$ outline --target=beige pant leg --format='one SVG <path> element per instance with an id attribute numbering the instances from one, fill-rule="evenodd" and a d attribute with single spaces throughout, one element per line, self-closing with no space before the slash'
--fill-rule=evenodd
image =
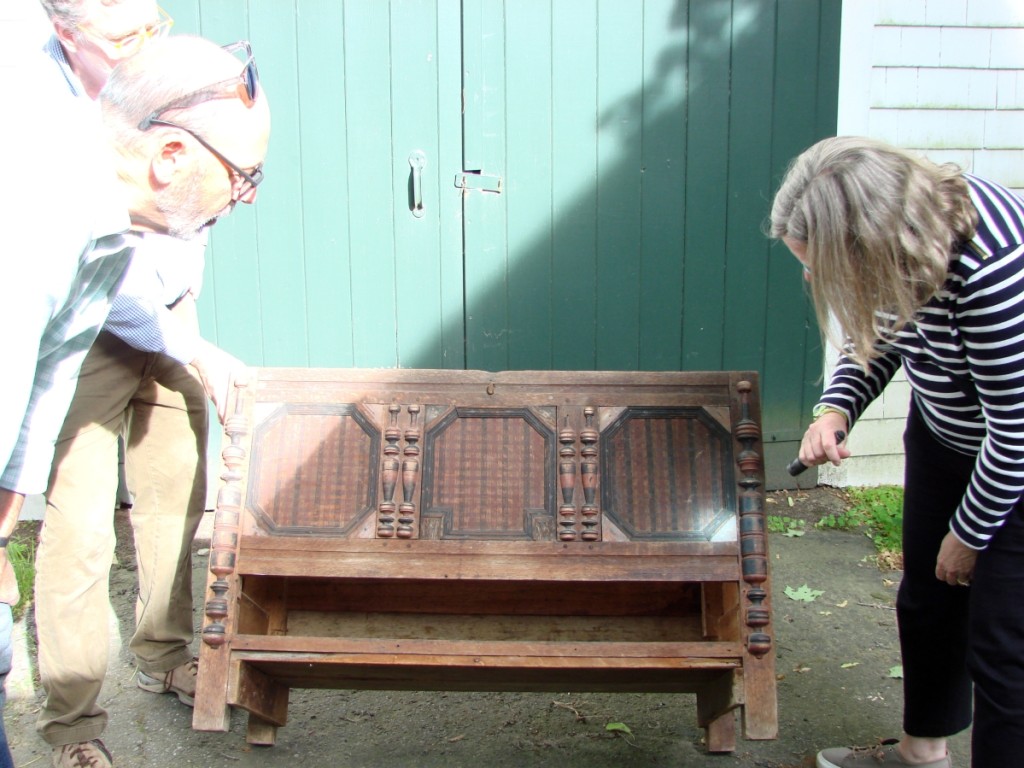
<path id="1" fill-rule="evenodd" d="M 206 453 L 208 430 L 207 397 L 195 370 L 162 356 L 154 356 L 154 362 L 130 404 L 126 443 L 126 465 L 129 487 L 135 497 L 131 513 L 138 566 L 139 592 L 136 607 L 136 629 L 130 644 L 140 669 L 151 674 L 165 672 L 189 660 L 193 654 L 190 648 L 194 633 L 191 547 L 206 507 Z M 173 310 L 185 323 L 196 325 L 195 303 L 186 299 Z"/>
<path id="2" fill-rule="evenodd" d="M 107 668 L 108 651 L 109 575 L 115 544 L 113 517 L 117 485 L 117 443 L 129 398 L 135 392 L 146 356 L 131 349 L 110 334 L 102 333 L 85 359 L 76 391 L 57 445 L 47 496 L 47 505 L 36 563 L 35 602 L 40 676 L 47 698 L 37 720 L 37 730 L 48 743 L 55 746 L 99 737 L 106 725 L 107 713 L 97 702 Z"/>

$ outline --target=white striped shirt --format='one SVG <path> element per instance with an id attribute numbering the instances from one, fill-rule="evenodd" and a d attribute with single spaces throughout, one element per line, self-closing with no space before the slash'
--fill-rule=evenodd
<path id="1" fill-rule="evenodd" d="M 4 368 L 0 414 L 0 488 L 26 494 L 45 491 L 56 439 L 75 389 L 80 364 L 105 320 L 109 306 L 127 266 L 135 239 L 125 233 L 130 224 L 123 190 L 110 163 L 110 148 L 94 110 L 70 107 L 40 96 L 40 83 L 53 75 L 38 62 L 28 61 L 19 67 L 16 78 L 0 79 L 0 102 L 10 105 L 33 105 L 24 119 L 0 121 L 0 145 L 8 149 L 0 207 L 8 217 L 0 246 L 0 282 L 4 287 L 4 299 L 0 303 L 0 347 Z"/>
<path id="2" fill-rule="evenodd" d="M 1024 202 L 1005 187 L 965 174 L 980 219 L 974 239 L 951 258 L 944 288 L 921 309 L 915 322 L 902 329 L 865 374 L 856 363 L 843 356 L 820 402 L 845 412 L 851 426 L 882 390 L 902 363 L 921 417 L 939 442 L 956 451 L 978 457 L 968 488 L 951 522 L 951 529 L 965 545 L 983 550 L 1024 493 Z"/>

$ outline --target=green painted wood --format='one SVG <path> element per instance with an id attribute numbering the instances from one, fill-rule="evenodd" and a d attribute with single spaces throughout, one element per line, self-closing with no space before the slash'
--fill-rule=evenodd
<path id="1" fill-rule="evenodd" d="M 204 286 L 198 302 L 198 310 L 204 336 L 249 364 L 261 364 L 264 360 L 264 326 L 260 303 L 245 299 L 261 295 L 258 232 L 258 214 L 255 206 L 241 205 L 229 216 L 221 220 L 211 229 Z M 170 3 L 164 6 L 175 19 L 174 33 L 199 34 L 223 45 L 249 38 L 247 4 L 242 0 L 227 0 L 217 3 Z M 261 187 L 256 197 L 266 199 L 265 188 Z"/>
<path id="2" fill-rule="evenodd" d="M 440 262 L 439 298 L 441 319 L 440 358 L 434 367 L 459 369 L 466 367 L 465 288 L 463 253 L 463 194 L 454 184 L 453 174 L 466 167 L 462 161 L 463 147 L 463 55 L 461 42 L 462 10 L 459 0 L 442 0 L 438 5 L 438 157 L 436 179 L 441 210 L 439 228 Z"/>
<path id="3" fill-rule="evenodd" d="M 263 328 L 263 359 L 268 366 L 309 366 L 309 319 L 306 295 L 306 250 L 294 246 L 302 241 L 304 230 L 304 195 L 292 192 L 302 188 L 303 175 L 299 99 L 299 48 L 297 44 L 296 16 L 291 5 L 265 1 L 249 3 L 248 34 L 261 58 L 271 65 L 261 69 L 261 80 L 274 107 L 272 122 L 273 155 L 265 163 L 266 180 L 259 190 L 259 205 L 251 206 L 255 214 L 258 237 L 261 324 Z M 262 225 L 272 216 L 272 226 Z"/>
<path id="4" fill-rule="evenodd" d="M 507 249 L 507 195 L 479 191 L 464 193 L 464 262 L 466 313 L 466 363 L 468 367 L 486 370 L 501 370 L 509 368 L 509 282 L 510 256 Z M 463 4 L 464 25 L 463 32 L 464 90 L 465 97 L 464 170 L 505 177 L 507 173 L 505 150 L 505 52 L 504 3 L 500 0 L 466 0 Z"/>
<path id="5" fill-rule="evenodd" d="M 764 219 L 766 201 L 771 199 L 775 182 L 770 148 L 765 128 L 771 124 L 775 36 L 775 0 L 736 0 L 731 34 L 732 68 L 729 125 L 729 152 L 727 216 L 727 243 L 725 273 L 723 340 L 724 365 L 733 370 L 763 370 L 765 355 L 765 319 L 767 296 L 763 291 L 752 291 L 750 286 L 765 286 L 768 278 L 770 247 L 761 230 Z M 800 291 L 794 281 L 793 290 Z"/>
<path id="6" fill-rule="evenodd" d="M 347 0 L 342 31 L 347 69 L 347 107 L 349 114 L 346 150 L 348 156 L 350 193 L 345 209 L 350 221 L 361 226 L 350 228 L 349 254 L 352 286 L 351 296 L 355 358 L 372 367 L 396 365 L 397 359 L 397 275 L 394 230 L 397 204 L 406 205 L 396 199 L 393 178 L 393 152 L 389 127 L 381 118 L 391 114 L 392 106 L 390 61 L 392 56 L 389 5 L 375 0 Z"/>
<path id="7" fill-rule="evenodd" d="M 507 248 L 509 255 L 508 292 L 508 369 L 553 368 L 552 338 L 556 330 L 552 321 L 552 293 L 558 288 L 553 284 L 552 263 L 552 80 L 551 76 L 553 35 L 550 3 L 508 3 L 505 7 L 505 27 L 509 41 L 532 40 L 532 45 L 506 45 L 505 77 L 507 90 L 505 107 L 506 171 Z M 530 115 L 528 120 L 518 119 L 523 115 Z"/>
<path id="8" fill-rule="evenodd" d="M 240 209 L 214 229 L 201 312 L 205 335 L 253 364 L 589 369 L 759 369 L 766 440 L 781 447 L 798 438 L 821 383 L 818 335 L 797 264 L 761 232 L 775 187 L 791 157 L 835 128 L 841 0 L 293 0 L 166 0 L 179 32 L 197 31 L 220 42 L 251 39 L 274 107 L 274 130 L 258 206 Z M 414 149 L 424 152 L 424 217 L 411 215 L 409 156 Z M 480 173 L 462 190 L 454 181 L 464 172 Z"/>
<path id="9" fill-rule="evenodd" d="M 591 370 L 597 366 L 597 273 L 594 267 L 598 231 L 597 134 L 595 127 L 597 97 L 598 23 L 597 0 L 552 0 L 552 34 L 562 38 L 561 30 L 574 29 L 574 43 L 552 45 L 551 168 L 552 200 L 551 214 L 558 226 L 551 226 L 552 290 L 551 368 L 565 370 Z"/>
<path id="10" fill-rule="evenodd" d="M 642 132 L 640 106 L 643 80 L 643 18 L 636 5 L 612 0 L 599 0 L 598 7 L 597 111 L 596 115 L 598 179 L 597 204 L 598 234 L 594 268 L 597 280 L 597 328 L 595 356 L 597 367 L 602 369 L 627 370 L 638 368 L 640 339 L 639 310 L 641 304 L 640 265 L 642 194 L 642 148 L 637 138 Z"/>
<path id="11" fill-rule="evenodd" d="M 454 55 L 459 45 L 458 29 L 452 36 L 442 39 L 438 35 L 436 4 L 431 0 L 402 0 L 392 3 L 390 23 L 391 52 L 389 88 L 394 95 L 391 107 L 391 187 L 400 191 L 394 206 L 395 291 L 396 295 L 397 361 L 399 366 L 410 368 L 437 367 L 441 354 L 440 272 L 437 266 L 440 260 L 439 179 L 441 169 L 438 165 L 438 93 L 437 62 L 440 55 Z M 414 168 L 410 156 L 423 157 L 423 168 L 419 173 L 422 210 L 416 210 L 414 191 Z"/>
<path id="12" fill-rule="evenodd" d="M 795 441 L 802 435 L 813 403 L 820 389 L 821 354 L 818 333 L 798 265 L 783 245 L 777 243 L 770 249 L 767 295 L 763 400 L 772 404 L 763 421 L 768 438 L 777 441 Z M 835 56 L 837 48 L 830 50 L 819 42 L 823 7 L 837 8 L 839 3 L 820 3 L 815 0 L 788 0 L 777 5 L 777 25 L 771 133 L 773 138 L 772 157 L 776 184 L 792 158 L 823 135 L 828 119 L 822 116 L 819 102 L 822 93 L 834 92 L 832 82 L 821 82 L 822 76 L 834 77 L 835 70 L 822 72 L 818 66 L 808 66 L 808 62 Z M 832 110 L 831 126 L 834 134 L 835 116 Z"/>
<path id="13" fill-rule="evenodd" d="M 252 42 L 267 93 L 273 105 L 273 132 L 257 207 L 240 206 L 213 230 L 201 312 L 204 335 L 255 365 L 464 366 L 461 196 L 452 181 L 461 166 L 461 50 L 458 0 L 345 0 L 301 0 L 297 3 L 173 0 L 168 5 L 178 32 L 198 33 L 222 43 L 244 38 Z M 423 182 L 426 215 L 415 218 L 409 208 L 410 152 L 421 149 L 427 158 Z"/>
<path id="14" fill-rule="evenodd" d="M 729 148 L 728 140 L 731 39 L 729 31 L 733 21 L 724 3 L 692 3 L 689 22 L 690 42 L 688 61 L 688 144 L 685 251 L 682 369 L 719 368 L 722 364 L 722 327 L 726 311 L 724 285 L 725 254 L 727 241 L 726 220 L 728 186 Z"/>
<path id="15" fill-rule="evenodd" d="M 324 98 L 322 89 L 296 86 L 293 101 L 285 102 L 289 107 L 294 103 L 299 119 L 300 174 L 297 187 L 302 203 L 303 233 L 293 244 L 293 252 L 304 256 L 306 282 L 305 325 L 309 347 L 309 366 L 351 366 L 356 359 L 351 301 L 352 281 L 348 255 L 352 226 L 347 212 L 347 200 L 359 187 L 352 184 L 347 153 L 338 149 L 346 146 L 348 118 L 347 99 L 347 59 L 337 31 L 344 27 L 344 5 L 324 0 L 298 14 L 296 34 L 299 72 L 319 74 L 309 82 L 331 83 L 330 98 Z M 272 139 L 276 146 L 277 113 L 282 102 L 275 94 Z"/>
<path id="16" fill-rule="evenodd" d="M 691 113 L 693 92 L 687 88 L 695 39 L 700 33 L 694 29 L 691 20 L 695 12 L 671 0 L 649 0 L 643 6 L 643 87 L 637 102 L 641 116 L 640 144 L 642 148 L 640 175 L 642 187 L 641 238 L 637 255 L 640 264 L 639 345 L 639 368 L 649 370 L 679 370 L 690 347 L 684 344 L 685 316 L 683 302 L 692 280 L 685 279 L 695 260 L 686 258 L 688 233 L 698 240 L 707 230 L 703 223 L 696 226 L 691 222 L 687 201 L 691 193 L 692 174 L 687 161 L 688 148 L 693 141 Z"/>

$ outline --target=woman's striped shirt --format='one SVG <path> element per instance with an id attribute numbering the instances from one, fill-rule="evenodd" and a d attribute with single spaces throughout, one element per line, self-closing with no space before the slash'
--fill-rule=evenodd
<path id="1" fill-rule="evenodd" d="M 920 311 L 915 322 L 900 330 L 866 372 L 850 359 L 842 357 L 820 403 L 844 411 L 851 426 L 883 389 L 902 363 L 921 417 L 938 440 L 953 450 L 978 456 L 968 488 L 951 523 L 951 529 L 967 546 L 983 550 L 1024 492 L 1024 201 L 1003 186 L 965 174 L 979 218 L 976 235 L 969 244 L 951 258 L 945 285 Z"/>

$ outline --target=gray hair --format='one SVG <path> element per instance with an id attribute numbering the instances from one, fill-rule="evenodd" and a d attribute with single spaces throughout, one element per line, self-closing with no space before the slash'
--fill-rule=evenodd
<path id="1" fill-rule="evenodd" d="M 957 246 L 973 237 L 978 217 L 960 169 L 950 164 L 940 166 L 885 143 L 861 137 L 835 137 L 820 141 L 793 160 L 775 197 L 770 218 L 770 237 L 792 239 L 806 244 L 806 261 L 811 273 L 810 289 L 823 339 L 842 347 L 863 367 L 881 353 L 876 347 L 912 320 L 921 307 L 941 289 L 946 279 L 949 257 Z M 893 317 L 882 325 L 877 312 Z"/>
<path id="2" fill-rule="evenodd" d="M 77 29 L 87 16 L 84 9 L 84 0 L 39 0 L 44 11 L 53 23 L 58 23 L 63 27 L 72 30 Z M 105 5 L 116 5 L 123 0 L 103 0 Z"/>
<path id="3" fill-rule="evenodd" d="M 52 21 L 68 28 L 77 28 L 84 16 L 82 5 L 82 0 L 40 0 L 43 10 Z"/>

